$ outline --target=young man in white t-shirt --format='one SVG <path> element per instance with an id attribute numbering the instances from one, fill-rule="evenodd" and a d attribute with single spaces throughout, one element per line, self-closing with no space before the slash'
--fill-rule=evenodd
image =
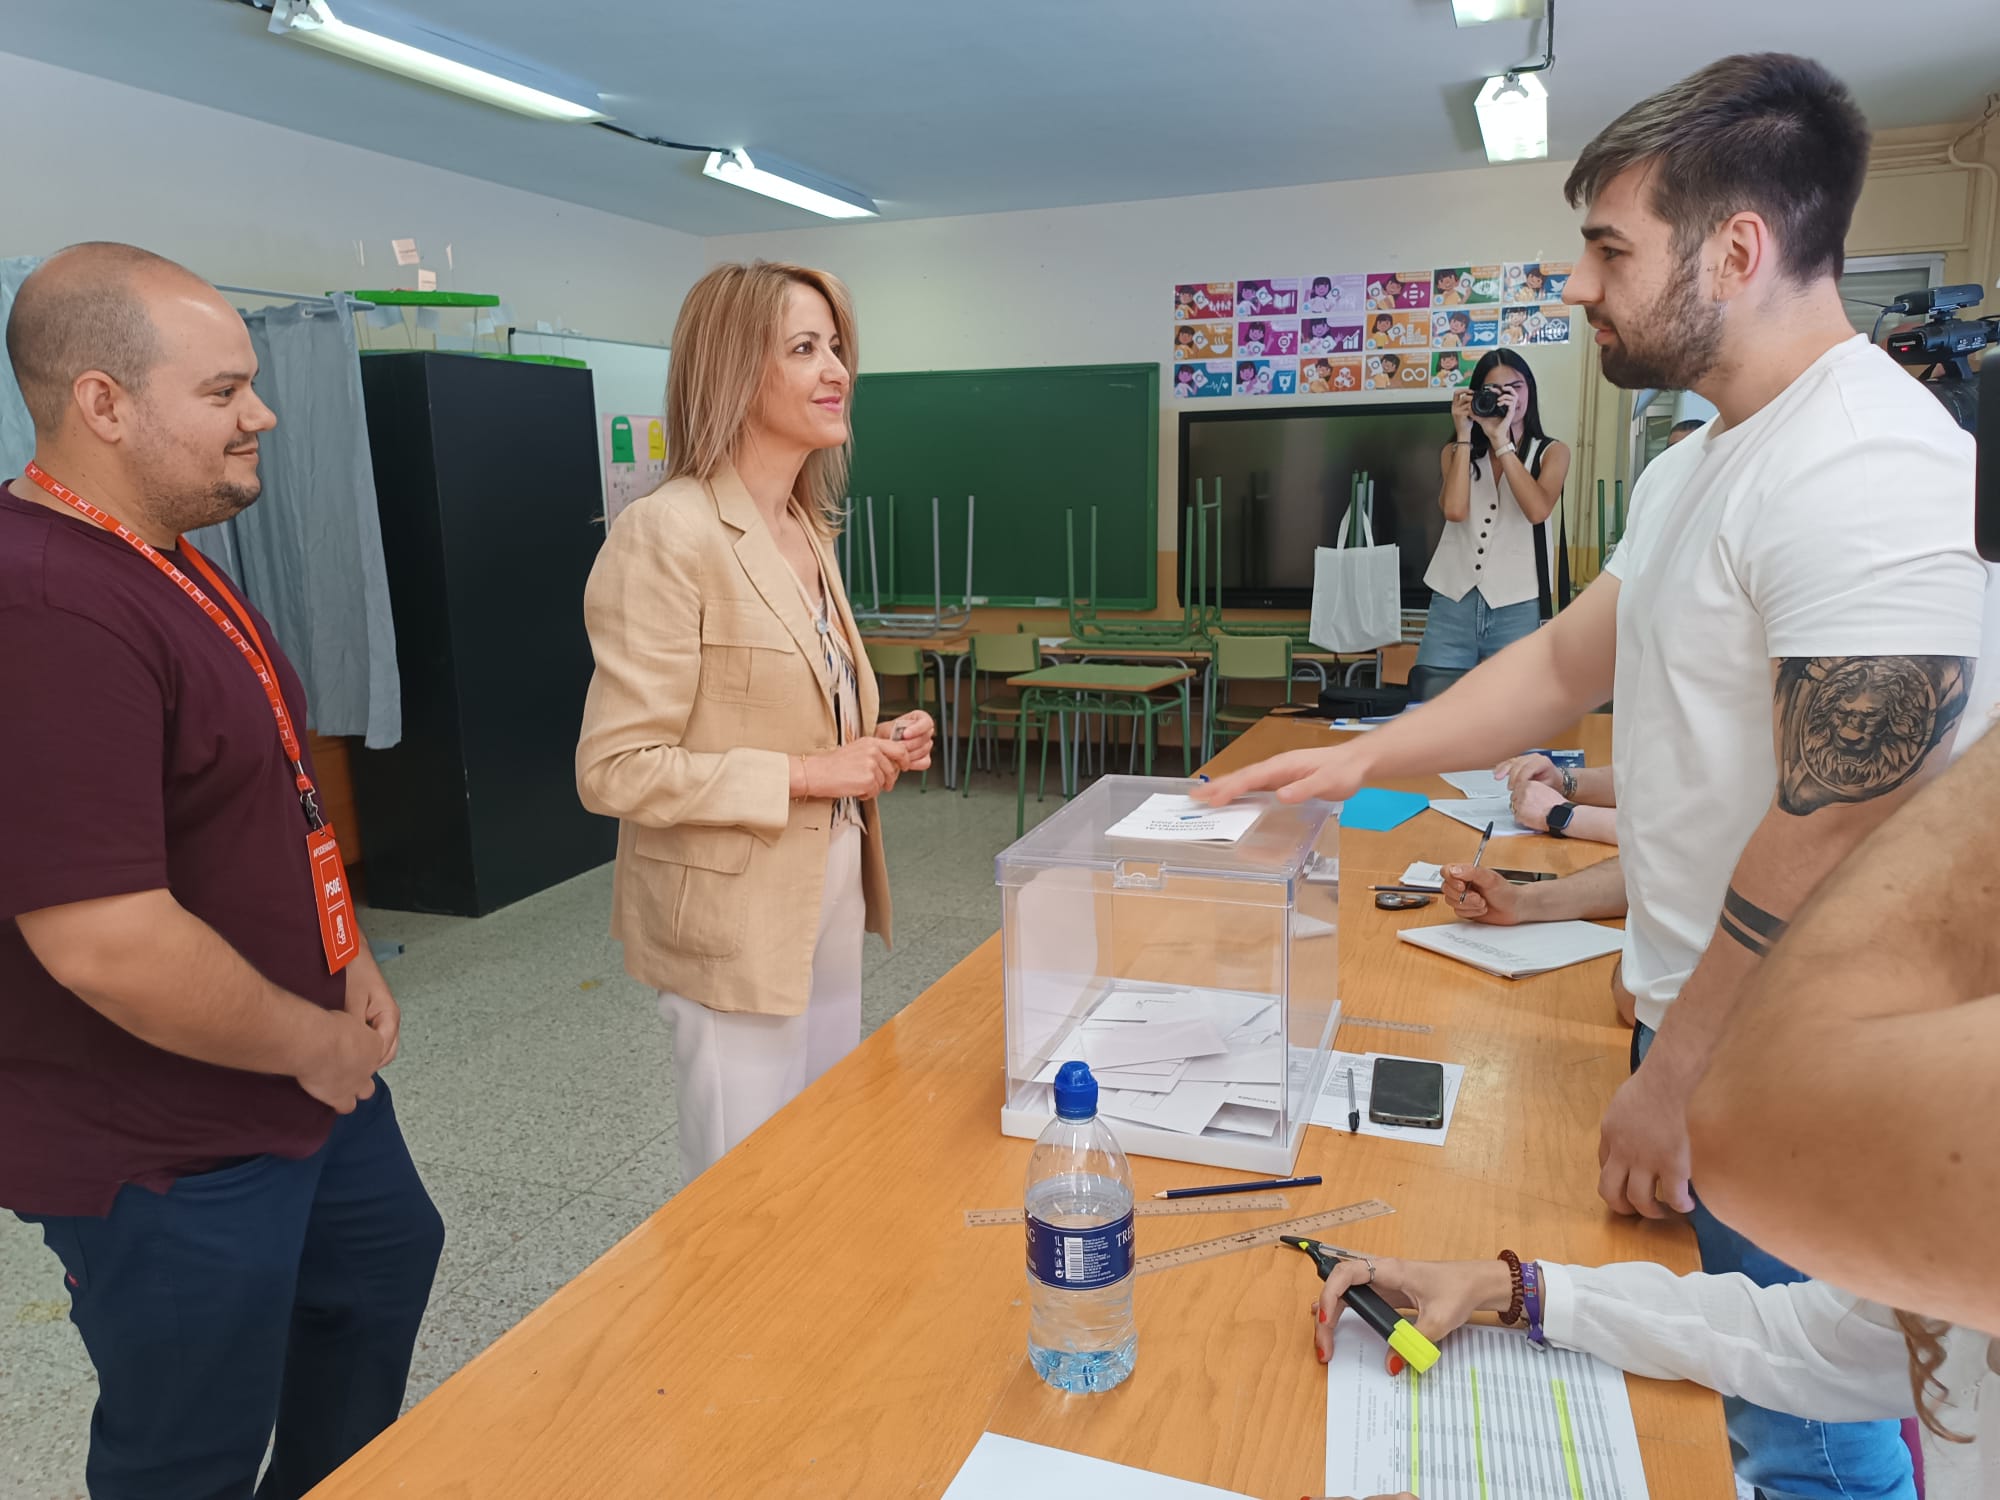
<path id="1" fill-rule="evenodd" d="M 1601 1128 L 1599 1193 L 1619 1213 L 1692 1212 L 1707 1271 L 1741 1270 L 1764 1284 L 1797 1276 L 1697 1207 L 1691 1188 L 1686 1106 L 1744 983 L 1819 880 L 1947 760 L 1979 648 L 1984 578 L 1972 544 L 1973 447 L 1919 383 L 1851 330 L 1837 290 L 1843 241 L 1867 166 L 1868 130 L 1843 85 L 1807 59 L 1771 54 L 1723 59 L 1628 112 L 1585 148 L 1565 192 L 1587 206 L 1584 249 L 1564 295 L 1589 317 L 1607 378 L 1621 386 L 1696 390 L 1719 410 L 1715 421 L 1653 462 L 1636 486 L 1628 532 L 1612 565 L 1554 622 L 1480 666 L 1435 703 L 1338 748 L 1284 754 L 1197 790 L 1208 801 L 1275 787 L 1283 799 L 1343 798 L 1371 779 L 1494 762 L 1540 741 L 1612 697 L 1621 843 L 1630 907 L 1624 979 L 1637 994 L 1645 1061 L 1612 1099 Z M 1731 1433 L 1748 1452 L 1738 1469 L 1768 1497 L 1908 1497 L 1915 1493 L 1894 1424 L 1813 1424 L 1732 1402 Z"/>

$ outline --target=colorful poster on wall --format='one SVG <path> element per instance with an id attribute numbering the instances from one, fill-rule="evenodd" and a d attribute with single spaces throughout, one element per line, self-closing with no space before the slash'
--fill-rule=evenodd
<path id="1" fill-rule="evenodd" d="M 1392 313 L 1380 312 L 1372 314 L 1364 335 L 1364 346 L 1369 349 L 1394 349 L 1403 350 L 1428 348 L 1431 341 L 1431 314 L 1422 310 Z"/>
<path id="2" fill-rule="evenodd" d="M 1362 374 L 1360 358 L 1353 356 L 1309 357 L 1299 361 L 1298 388 L 1302 394 L 1328 394 L 1353 392 L 1361 389 Z"/>
<path id="3" fill-rule="evenodd" d="M 1367 357 L 1365 387 L 1374 391 L 1420 389 L 1428 386 L 1430 378 L 1430 360 L 1424 353 L 1408 354 L 1384 353 Z"/>
<path id="4" fill-rule="evenodd" d="M 1236 309 L 1236 287 L 1232 281 L 1176 285 L 1175 291 L 1175 320 L 1200 320 L 1232 317 Z"/>
<path id="5" fill-rule="evenodd" d="M 1173 390 L 1173 396 L 1178 399 L 1225 397 L 1233 395 L 1233 367 L 1229 360 L 1176 363 Z"/>
<path id="6" fill-rule="evenodd" d="M 1507 304 L 1557 302 L 1562 299 L 1572 267 L 1572 262 L 1539 261 L 1541 262 L 1509 263 L 1505 266 L 1503 299 Z"/>
<path id="7" fill-rule="evenodd" d="M 1177 361 L 1225 358 L 1234 353 L 1233 323 L 1182 323 L 1176 325 L 1174 357 Z"/>
<path id="8" fill-rule="evenodd" d="M 1288 396 L 1297 394 L 1299 387 L 1299 360 L 1272 360 L 1271 389 L 1273 395 Z"/>
<path id="9" fill-rule="evenodd" d="M 1372 310 L 1408 310 L 1429 307 L 1431 298 L 1431 273 L 1425 270 L 1395 272 L 1391 271 L 1369 273 L 1366 283 L 1367 306 Z"/>
<path id="10" fill-rule="evenodd" d="M 1274 384 L 1275 374 L 1272 361 L 1262 359 L 1250 360 L 1239 357 L 1234 363 L 1236 394 L 1240 396 L 1274 394 Z M 1294 381 L 1296 378 L 1296 363 L 1292 361 Z"/>
<path id="11" fill-rule="evenodd" d="M 634 500 L 652 492 L 665 482 L 666 452 L 664 425 L 659 417 L 645 414 L 606 414 L 602 415 L 603 465 L 607 524 Z"/>
<path id="12" fill-rule="evenodd" d="M 1330 316 L 1347 321 L 1357 320 L 1365 305 L 1364 278 L 1358 274 L 1322 274 L 1301 279 L 1301 314 L 1307 316 Z"/>
<path id="13" fill-rule="evenodd" d="M 1569 343 L 1571 336 L 1571 320 L 1569 307 L 1559 303 L 1539 305 L 1527 321 L 1527 343 L 1540 345 Z"/>
<path id="14" fill-rule="evenodd" d="M 1357 353 L 1362 350 L 1362 324 L 1358 321 L 1346 321 L 1339 318 L 1309 317 L 1301 320 L 1300 352 L 1306 356 Z"/>
<path id="15" fill-rule="evenodd" d="M 1430 385 L 1436 389 L 1455 390 L 1468 382 L 1475 359 L 1457 349 L 1444 349 L 1431 356 Z"/>
<path id="16" fill-rule="evenodd" d="M 1500 309 L 1496 307 L 1476 307 L 1470 310 L 1470 328 L 1465 340 L 1465 348 L 1483 349 L 1497 346 L 1499 339 L 1499 327 Z"/>
<path id="17" fill-rule="evenodd" d="M 1236 352 L 1239 357 L 1293 357 L 1299 353 L 1299 322 L 1294 319 L 1251 319 L 1236 326 Z"/>
<path id="18" fill-rule="evenodd" d="M 1300 287 L 1297 279 L 1251 279 L 1236 282 L 1236 312 L 1239 320 L 1254 317 L 1297 317 Z"/>

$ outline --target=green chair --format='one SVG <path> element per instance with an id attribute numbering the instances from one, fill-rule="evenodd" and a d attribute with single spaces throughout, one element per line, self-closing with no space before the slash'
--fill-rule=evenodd
<path id="1" fill-rule="evenodd" d="M 969 645 L 974 709 L 967 741 L 963 794 L 969 796 L 974 751 L 982 730 L 988 734 L 992 747 L 992 761 L 998 765 L 998 728 L 1004 724 L 1011 725 L 1017 738 L 1024 738 L 1028 728 L 1022 713 L 1021 693 L 1000 683 L 981 693 L 980 674 L 1005 678 L 1033 671 L 1041 666 L 1039 640 L 1033 634 L 989 634 L 971 635 Z M 1044 720 L 1044 762 L 1046 758 L 1046 724 Z"/>
<path id="2" fill-rule="evenodd" d="M 1240 636 L 1217 633 L 1212 636 L 1213 650 L 1204 697 L 1204 760 L 1213 758 L 1219 743 L 1239 735 L 1270 713 L 1270 705 L 1233 706 L 1226 702 L 1226 684 L 1231 681 L 1284 681 L 1286 706 L 1292 704 L 1292 639 L 1288 636 Z"/>
<path id="3" fill-rule="evenodd" d="M 878 707 L 878 717 L 885 721 L 924 707 L 925 685 L 931 671 L 929 658 L 916 647 L 908 644 L 866 641 L 864 645 L 869 663 L 877 678 L 898 678 L 906 681 L 913 696 L 909 698 L 883 698 Z M 942 685 L 940 681 L 938 695 L 939 711 L 935 718 L 942 726 Z M 920 792 L 927 791 L 928 770 L 920 776 Z M 950 754 L 950 746 L 943 746 L 944 753 Z"/>

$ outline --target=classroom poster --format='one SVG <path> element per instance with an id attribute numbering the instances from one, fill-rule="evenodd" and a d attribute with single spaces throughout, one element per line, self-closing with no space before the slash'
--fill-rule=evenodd
<path id="1" fill-rule="evenodd" d="M 629 503 L 655 490 L 665 482 L 666 446 L 664 424 L 658 416 L 606 414 L 602 415 L 603 465 L 607 527 Z"/>
<path id="2" fill-rule="evenodd" d="M 1424 270 L 1395 272 L 1391 271 L 1369 273 L 1366 285 L 1367 306 L 1372 310 L 1408 310 L 1429 307 L 1431 298 L 1431 272 Z"/>
<path id="3" fill-rule="evenodd" d="M 1226 397 L 1232 394 L 1233 367 L 1229 360 L 1176 364 L 1173 391 L 1174 398 L 1187 399 Z"/>
<path id="4" fill-rule="evenodd" d="M 1299 360 L 1271 360 L 1270 388 L 1271 394 L 1281 396 L 1297 395 L 1299 388 Z"/>
<path id="5" fill-rule="evenodd" d="M 1235 395 L 1273 395 L 1274 370 L 1272 361 L 1263 359 L 1247 360 L 1239 357 L 1234 363 Z M 1296 380 L 1296 368 L 1294 363 L 1293 379 Z"/>
<path id="6" fill-rule="evenodd" d="M 1299 322 L 1295 319 L 1251 319 L 1236 326 L 1236 352 L 1239 357 L 1295 357 L 1299 351 Z"/>
<path id="7" fill-rule="evenodd" d="M 1364 278 L 1359 274 L 1323 274 L 1300 279 L 1302 295 L 1300 311 L 1303 316 L 1331 316 L 1347 321 L 1357 321 L 1365 306 Z"/>
<path id="8" fill-rule="evenodd" d="M 1569 343 L 1571 335 L 1571 320 L 1569 308 L 1562 304 L 1543 304 L 1528 318 L 1526 343 L 1540 345 Z"/>
<path id="9" fill-rule="evenodd" d="M 1353 392 L 1361 389 L 1361 360 L 1353 356 L 1309 357 L 1299 361 L 1298 390 L 1305 394 L 1332 394 Z"/>
<path id="10" fill-rule="evenodd" d="M 1372 315 L 1364 337 L 1365 347 L 1372 350 L 1387 349 L 1407 350 L 1428 348 L 1431 342 L 1431 314 L 1421 310 L 1394 313 L 1379 312 Z"/>
<path id="11" fill-rule="evenodd" d="M 1239 319 L 1255 317 L 1297 317 L 1300 283 L 1294 278 L 1273 280 L 1265 279 L 1239 280 L 1236 284 L 1236 312 Z"/>
<path id="12" fill-rule="evenodd" d="M 1306 356 L 1357 353 L 1362 349 L 1362 324 L 1358 321 L 1348 321 L 1338 318 L 1308 316 L 1301 320 L 1300 352 Z"/>
<path id="13" fill-rule="evenodd" d="M 1503 268 L 1499 263 L 1468 266 L 1461 281 L 1461 290 L 1468 305 L 1493 307 L 1501 303 Z"/>
<path id="14" fill-rule="evenodd" d="M 1404 390 L 1427 387 L 1430 379 L 1430 362 L 1426 355 L 1420 352 L 1408 355 L 1386 353 L 1368 356 L 1366 363 L 1366 388 L 1370 390 Z"/>
<path id="15" fill-rule="evenodd" d="M 1562 298 L 1574 263 L 1568 262 L 1542 261 L 1506 264 L 1504 277 L 1503 300 L 1507 304 L 1559 302 Z"/>
<path id="16" fill-rule="evenodd" d="M 1234 352 L 1233 323 L 1181 323 L 1176 325 L 1174 356 L 1176 361 L 1226 358 Z"/>
<path id="17" fill-rule="evenodd" d="M 1175 320 L 1200 320 L 1232 317 L 1236 309 L 1236 286 L 1232 281 L 1177 285 L 1175 289 Z"/>
<path id="18" fill-rule="evenodd" d="M 1457 349 L 1447 349 L 1436 352 L 1431 358 L 1430 384 L 1434 389 L 1455 390 L 1468 382 L 1475 360 Z"/>

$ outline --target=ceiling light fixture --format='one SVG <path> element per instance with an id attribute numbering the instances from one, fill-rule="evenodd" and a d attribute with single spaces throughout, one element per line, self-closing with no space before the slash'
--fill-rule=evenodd
<path id="1" fill-rule="evenodd" d="M 574 79 L 502 55 L 363 0 L 338 0 L 337 14 L 333 0 L 276 0 L 268 30 L 326 51 L 495 106 L 543 120 L 590 123 L 607 118 L 597 91 Z"/>
<path id="2" fill-rule="evenodd" d="M 706 176 L 829 218 L 844 219 L 875 217 L 879 211 L 875 202 L 858 192 L 783 160 L 761 154 L 754 160 L 745 149 L 711 151 L 703 169 Z"/>
<path id="3" fill-rule="evenodd" d="M 1452 0 L 1454 23 L 1461 29 L 1506 20 L 1526 20 L 1538 17 L 1542 9 L 1541 0 Z"/>
<path id="4" fill-rule="evenodd" d="M 1541 159 L 1548 155 L 1548 92 L 1539 75 L 1553 67 L 1553 14 L 1555 0 L 1533 0 L 1538 7 L 1544 7 L 1545 52 L 1541 60 L 1486 79 L 1475 99 L 1475 111 L 1488 161 L 1495 162 Z M 1454 0 L 1455 16 L 1460 0 Z M 1466 0 L 1468 6 L 1481 0 Z"/>

